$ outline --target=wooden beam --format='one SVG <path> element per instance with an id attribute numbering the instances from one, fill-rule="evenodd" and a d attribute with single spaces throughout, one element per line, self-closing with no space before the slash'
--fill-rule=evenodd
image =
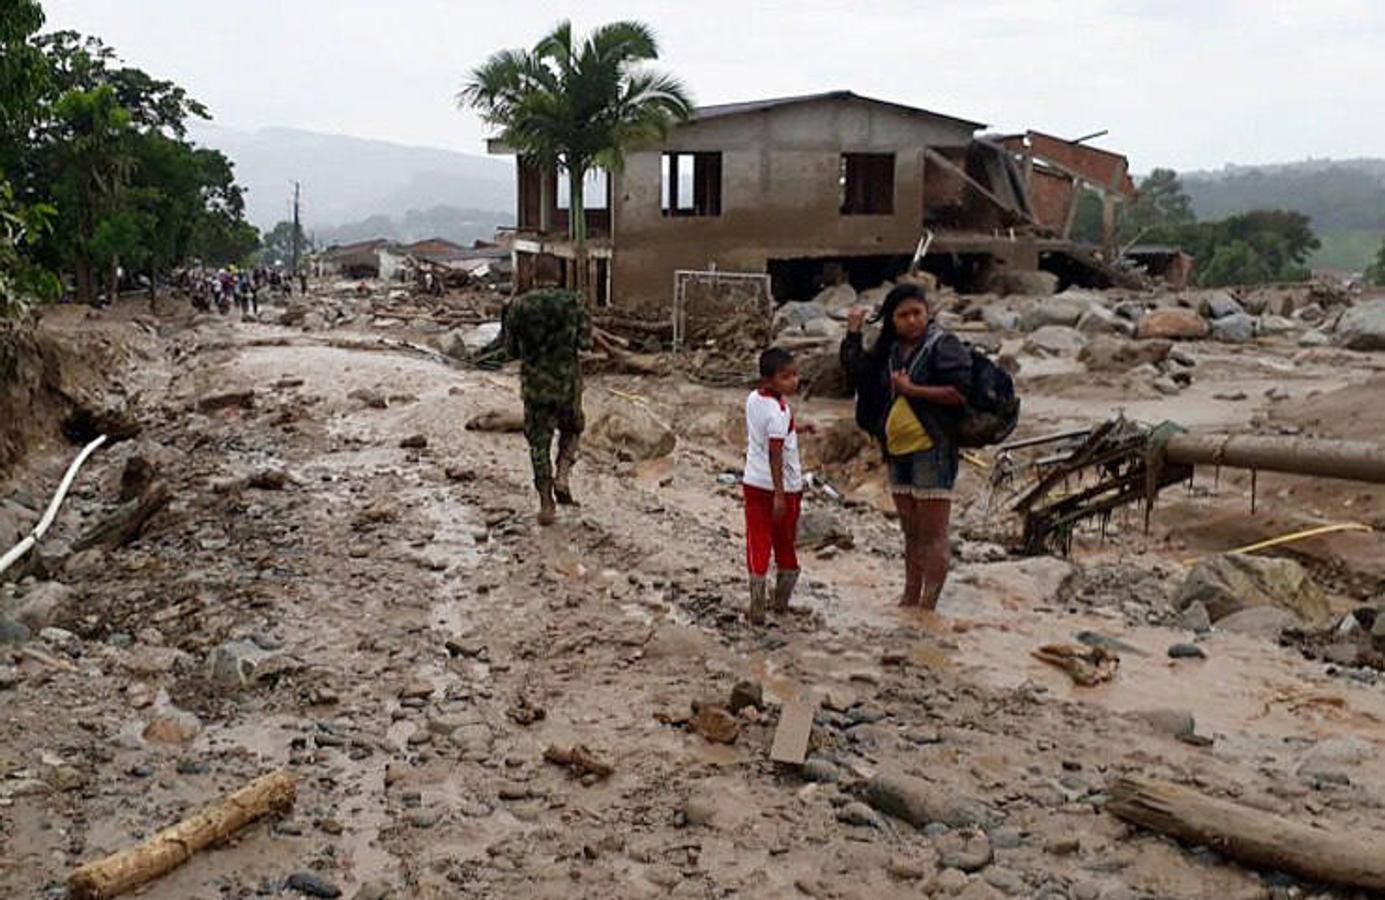
<path id="1" fill-rule="evenodd" d="M 1002 209 L 1018 214 L 1036 226 L 1043 227 L 1041 223 L 1029 213 L 1007 202 L 971 176 L 963 169 L 932 148 L 925 148 L 925 154 L 932 160 L 963 180 L 992 202 Z"/>
<path id="2" fill-rule="evenodd" d="M 1194 845 L 1211 847 L 1223 855 L 1252 867 L 1288 873 L 1325 883 L 1385 892 L 1385 834 L 1363 830 L 1364 826 L 1348 831 L 1336 832 L 1295 822 L 1286 818 L 1221 799 L 1211 798 L 1191 789 L 1153 779 L 1130 777 L 1115 782 L 1105 809 L 1121 819 Z"/>

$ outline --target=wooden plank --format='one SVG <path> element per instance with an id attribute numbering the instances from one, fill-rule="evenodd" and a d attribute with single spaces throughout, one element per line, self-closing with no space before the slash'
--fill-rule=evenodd
<path id="1" fill-rule="evenodd" d="M 787 702 L 782 706 L 770 753 L 770 759 L 775 762 L 801 766 L 806 758 L 813 721 L 818 704 L 817 699 L 805 696 L 793 701 Z"/>
<path id="2" fill-rule="evenodd" d="M 1043 225 L 1035 217 L 1003 199 L 969 174 L 963 169 L 953 163 L 944 156 L 931 148 L 925 148 L 925 154 L 931 159 L 958 177 L 971 186 L 1002 209 L 1020 215 L 1034 225 Z"/>
<path id="3" fill-rule="evenodd" d="M 1352 831 L 1329 831 L 1225 800 L 1209 797 L 1189 788 L 1152 779 L 1129 777 L 1116 781 L 1105 809 L 1122 819 L 1194 845 L 1207 846 L 1246 865 L 1293 874 L 1320 882 L 1379 891 L 1385 890 L 1385 834 L 1365 830 L 1364 826 Z"/>

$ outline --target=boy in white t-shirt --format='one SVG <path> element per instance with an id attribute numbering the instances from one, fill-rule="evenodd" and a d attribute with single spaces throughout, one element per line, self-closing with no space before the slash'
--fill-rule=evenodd
<path id="1" fill-rule="evenodd" d="M 797 424 L 786 399 L 796 393 L 799 385 L 799 371 L 792 355 L 778 347 L 763 351 L 759 360 L 760 384 L 745 400 L 747 449 L 743 480 L 746 524 L 747 559 L 750 587 L 749 621 L 756 624 L 763 623 L 767 604 L 776 612 L 786 611 L 800 572 L 796 554 L 796 537 L 803 487 Z M 777 567 L 776 581 L 772 597 L 768 593 L 767 576 L 771 554 Z"/>

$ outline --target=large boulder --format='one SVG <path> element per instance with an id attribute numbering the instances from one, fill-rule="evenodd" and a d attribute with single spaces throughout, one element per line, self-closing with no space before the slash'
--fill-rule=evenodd
<path id="1" fill-rule="evenodd" d="M 1167 340 L 1134 341 L 1110 335 L 1097 335 L 1078 353 L 1078 359 L 1085 364 L 1089 371 L 1100 372 L 1125 371 L 1145 364 L 1157 365 L 1169 358 L 1173 343 Z"/>
<path id="2" fill-rule="evenodd" d="M 1080 318 L 1093 307 L 1094 301 L 1090 297 L 1079 294 L 1073 295 L 1066 293 L 1045 298 L 1031 307 L 1022 314 L 1020 320 L 1021 329 L 1025 331 L 1034 331 L 1047 326 L 1075 326 Z"/>
<path id="3" fill-rule="evenodd" d="M 1203 603 L 1213 623 L 1247 608 L 1261 606 L 1275 607 L 1288 611 L 1306 623 L 1320 623 L 1330 618 L 1331 612 L 1326 597 L 1297 562 L 1288 559 L 1254 556 L 1241 553 L 1227 553 L 1205 559 L 1194 567 L 1179 589 L 1174 603 L 1181 610 L 1196 602 Z"/>
<path id="4" fill-rule="evenodd" d="M 1336 325 L 1336 343 L 1348 349 L 1368 351 L 1385 350 L 1385 298 L 1379 298 L 1358 304 L 1345 312 Z"/>
<path id="5" fill-rule="evenodd" d="M 1237 312 L 1213 320 L 1211 324 L 1212 334 L 1215 340 L 1225 343 L 1248 343 L 1254 339 L 1256 332 L 1256 319 L 1243 312 Z"/>
<path id="6" fill-rule="evenodd" d="M 1210 330 L 1210 324 L 1194 310 L 1181 307 L 1162 307 L 1148 312 L 1137 323 L 1136 336 L 1143 339 L 1149 338 L 1166 339 L 1193 339 L 1206 337 Z"/>
<path id="7" fill-rule="evenodd" d="M 954 792 L 947 787 L 897 772 L 880 772 L 870 779 L 866 789 L 866 801 L 879 811 L 909 823 L 920 829 L 934 823 L 942 823 L 952 828 L 992 827 L 997 819 L 995 813 L 983 802 Z"/>
<path id="8" fill-rule="evenodd" d="M 1205 316 L 1215 320 L 1245 313 L 1245 309 L 1229 292 L 1222 290 L 1215 290 L 1203 295 L 1199 303 L 1199 312 Z"/>
<path id="9" fill-rule="evenodd" d="M 637 461 L 655 459 L 672 454 L 678 440 L 670 428 L 642 406 L 632 404 L 625 408 L 608 410 L 596 421 L 591 430 L 595 439 L 615 452 L 620 456 Z"/>
<path id="10" fill-rule="evenodd" d="M 1076 355 L 1087 343 L 1086 337 L 1074 328 L 1060 325 L 1045 325 L 1028 336 L 1024 343 L 1024 350 L 1037 355 L 1062 356 Z"/>
<path id="11" fill-rule="evenodd" d="M 1013 332 L 1020 329 L 1020 315 L 1013 310 L 1001 305 L 992 303 L 983 306 L 981 312 L 981 318 L 988 328 L 997 331 Z"/>
<path id="12" fill-rule="evenodd" d="M 1080 317 L 1075 326 L 1078 331 L 1088 335 L 1107 334 L 1124 334 L 1129 335 L 1134 333 L 1134 327 L 1131 322 L 1118 316 L 1111 310 L 1103 306 L 1094 305 Z"/>

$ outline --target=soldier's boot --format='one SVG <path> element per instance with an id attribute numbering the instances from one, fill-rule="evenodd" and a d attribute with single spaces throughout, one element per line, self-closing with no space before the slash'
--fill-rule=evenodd
<path id="1" fill-rule="evenodd" d="M 551 526 L 556 520 L 556 506 L 553 491 L 551 487 L 540 489 L 540 506 L 537 518 L 539 526 Z"/>
<path id="2" fill-rule="evenodd" d="M 772 611 L 779 613 L 790 612 L 789 602 L 799 577 L 799 570 L 781 570 L 776 573 L 776 579 L 771 606 Z"/>
<path id="3" fill-rule="evenodd" d="M 554 496 L 558 504 L 575 506 L 579 505 L 572 494 L 570 480 L 571 472 L 577 457 L 577 438 L 573 436 L 561 435 L 559 441 L 559 448 L 555 468 L 553 487 Z"/>
<path id="4" fill-rule="evenodd" d="M 749 581 L 750 600 L 746 618 L 753 624 L 763 624 L 765 620 L 765 614 L 767 599 L 768 587 L 766 577 L 751 575 Z"/>

